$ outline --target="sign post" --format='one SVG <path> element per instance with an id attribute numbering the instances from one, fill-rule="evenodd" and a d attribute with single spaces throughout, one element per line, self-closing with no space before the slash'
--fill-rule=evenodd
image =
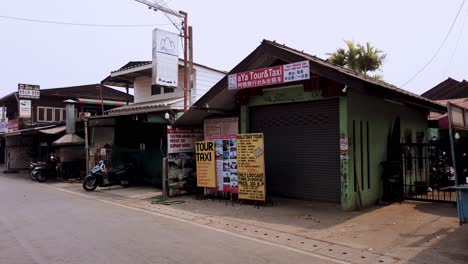
<path id="1" fill-rule="evenodd" d="M 237 149 L 238 187 L 239 199 L 265 201 L 266 197 L 265 171 L 264 160 L 264 142 L 262 133 L 257 133 L 253 134 L 241 134 L 237 135 Z"/>

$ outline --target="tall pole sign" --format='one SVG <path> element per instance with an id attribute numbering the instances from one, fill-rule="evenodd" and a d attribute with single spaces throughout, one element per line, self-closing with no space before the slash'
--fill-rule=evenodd
<path id="1" fill-rule="evenodd" d="M 189 81 L 188 60 L 188 43 L 189 39 L 188 30 L 188 13 L 181 11 L 178 12 L 170 9 L 166 6 L 164 6 L 157 2 L 158 1 L 153 2 L 146 0 L 134 0 L 146 5 L 151 9 L 165 13 L 167 17 L 173 24 L 178 30 L 183 32 L 184 44 L 184 112 L 187 111 L 188 105 L 188 96 L 189 87 L 188 79 Z M 182 27 L 180 28 L 172 21 L 168 15 L 174 16 L 178 18 L 183 19 Z"/>

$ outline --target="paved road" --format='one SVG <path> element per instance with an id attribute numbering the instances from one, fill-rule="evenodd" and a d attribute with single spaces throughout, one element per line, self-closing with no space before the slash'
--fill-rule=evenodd
<path id="1" fill-rule="evenodd" d="M 333 263 L 283 247 L 272 245 L 222 232 L 146 213 L 57 190 L 46 185 L 37 183 L 18 175 L 5 175 L 0 173 L 0 264 L 15 264 L 90 263 L 136 263 L 291 263 Z"/>

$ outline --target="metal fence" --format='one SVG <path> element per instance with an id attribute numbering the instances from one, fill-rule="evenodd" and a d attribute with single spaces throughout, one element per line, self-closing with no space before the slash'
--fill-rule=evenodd
<path id="1" fill-rule="evenodd" d="M 454 184 L 453 168 L 451 166 L 450 152 L 447 145 L 434 143 L 416 143 L 412 144 L 401 144 L 402 162 L 401 166 L 402 172 L 403 195 L 405 199 L 429 201 L 447 203 L 456 203 L 456 194 L 453 188 Z"/>

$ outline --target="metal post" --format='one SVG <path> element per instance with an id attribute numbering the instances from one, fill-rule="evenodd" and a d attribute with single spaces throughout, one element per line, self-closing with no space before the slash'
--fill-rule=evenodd
<path id="1" fill-rule="evenodd" d="M 184 16 L 184 23 L 183 27 L 184 37 L 184 112 L 186 112 L 188 107 L 188 79 L 188 60 L 187 56 L 188 50 L 188 16 L 187 12 L 179 11 L 180 14 Z"/>
<path id="2" fill-rule="evenodd" d="M 101 104 L 101 108 L 102 112 L 101 115 L 104 115 L 104 105 L 103 101 L 102 88 L 103 84 L 101 80 L 100 85 L 100 94 Z"/>
<path id="3" fill-rule="evenodd" d="M 168 166 L 167 159 L 165 156 L 162 161 L 163 162 L 162 167 L 162 191 L 164 198 L 167 198 L 168 196 Z"/>
<path id="4" fill-rule="evenodd" d="M 85 143 L 85 147 L 86 165 L 86 173 L 89 172 L 89 147 L 88 126 L 88 121 L 86 118 L 84 121 Z"/>
<path id="5" fill-rule="evenodd" d="M 458 186 L 458 179 L 456 163 L 455 149 L 454 142 L 454 137 L 452 119 L 452 108 L 450 102 L 448 102 L 447 105 L 449 128 L 450 145 L 451 151 L 452 161 L 454 172 L 455 182 L 455 186 Z M 462 209 L 463 205 L 461 203 L 461 199 L 459 199 L 458 190 L 456 190 L 456 194 L 457 210 L 459 222 L 461 224 L 463 220 Z"/>
<path id="6" fill-rule="evenodd" d="M 189 107 L 191 107 L 193 103 L 193 93 L 197 91 L 194 90 L 195 86 L 191 84 L 193 84 L 193 75 L 192 77 L 193 71 L 193 35 L 192 26 L 190 26 L 188 27 L 189 55 L 189 73 L 188 77 L 189 93 Z"/>
<path id="7" fill-rule="evenodd" d="M 126 83 L 126 105 L 129 105 L 129 83 Z"/>

